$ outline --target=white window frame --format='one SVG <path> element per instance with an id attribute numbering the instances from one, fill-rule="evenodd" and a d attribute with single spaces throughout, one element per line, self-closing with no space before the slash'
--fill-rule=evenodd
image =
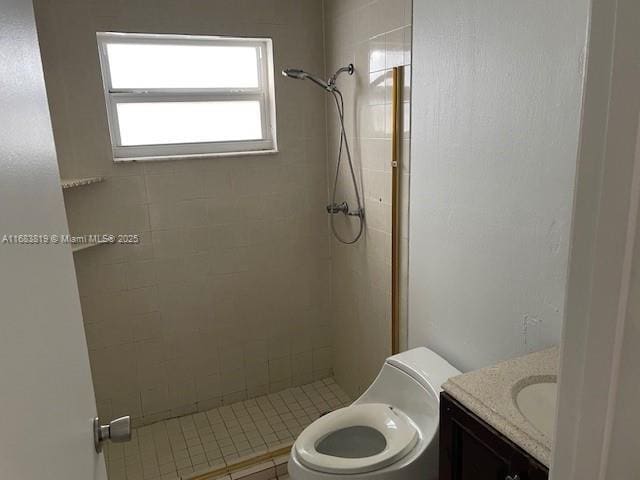
<path id="1" fill-rule="evenodd" d="M 97 37 L 100 63 L 102 71 L 103 84 L 114 162 L 164 160 L 206 157 L 277 153 L 276 122 L 273 64 L 273 47 L 271 38 L 246 38 L 234 37 L 98 32 Z M 258 49 L 258 88 L 181 88 L 117 89 L 112 87 L 107 50 L 107 45 L 115 43 L 142 43 L 158 45 L 168 44 L 238 46 L 252 46 Z M 253 140 L 129 146 L 123 146 L 120 139 L 120 131 L 118 123 L 117 104 L 126 102 L 205 101 L 253 100 L 260 102 L 262 117 L 262 138 Z"/>

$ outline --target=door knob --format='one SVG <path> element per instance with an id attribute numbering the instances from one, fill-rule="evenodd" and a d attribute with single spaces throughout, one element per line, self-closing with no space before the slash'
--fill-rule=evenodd
<path id="1" fill-rule="evenodd" d="M 100 425 L 100 421 L 98 417 L 95 417 L 93 421 L 94 439 L 94 445 L 97 453 L 102 452 L 102 444 L 107 440 L 116 443 L 126 442 L 131 440 L 131 416 L 123 416 L 112 421 L 107 425 Z"/>

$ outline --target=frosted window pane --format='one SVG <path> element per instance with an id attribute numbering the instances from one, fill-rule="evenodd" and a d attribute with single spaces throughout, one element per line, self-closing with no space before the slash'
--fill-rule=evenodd
<path id="1" fill-rule="evenodd" d="M 142 44 L 130 44 L 115 43 L 107 45 L 107 51 L 112 87 L 125 89 L 164 88 L 259 88 L 259 80 L 257 48 L 253 46 L 174 45 Z"/>
<path id="2" fill-rule="evenodd" d="M 219 102 L 169 102 L 147 103 L 119 103 L 117 108 L 121 145 L 125 146 L 232 141 L 262 139 L 261 109 L 259 101 L 221 101 Z"/>

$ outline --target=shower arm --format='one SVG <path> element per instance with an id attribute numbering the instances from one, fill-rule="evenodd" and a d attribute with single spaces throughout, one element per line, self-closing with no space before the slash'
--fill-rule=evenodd
<path id="1" fill-rule="evenodd" d="M 344 73 L 348 73 L 349 75 L 353 75 L 354 71 L 354 64 L 350 64 L 346 66 L 339 69 L 332 75 L 328 81 L 329 89 L 332 90 L 335 88 L 336 82 L 340 74 Z"/>

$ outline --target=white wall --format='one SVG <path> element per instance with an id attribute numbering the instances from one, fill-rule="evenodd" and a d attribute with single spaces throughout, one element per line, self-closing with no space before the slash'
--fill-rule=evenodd
<path id="1" fill-rule="evenodd" d="M 409 346 L 429 345 L 464 371 L 559 342 L 564 299 L 574 178 L 577 152 L 588 0 L 552 1 L 486 1 L 479 5 L 469 0 L 427 0 L 414 4 L 414 53 L 410 238 Z"/>

